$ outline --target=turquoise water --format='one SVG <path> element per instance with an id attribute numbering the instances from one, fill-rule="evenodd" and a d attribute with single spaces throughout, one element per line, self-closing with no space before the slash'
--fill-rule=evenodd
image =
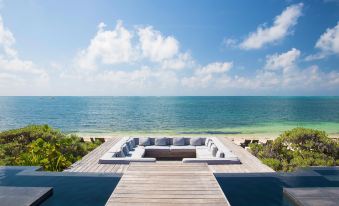
<path id="1" fill-rule="evenodd" d="M 191 134 L 276 134 L 287 129 L 299 126 L 321 129 L 335 135 L 339 134 L 339 97 L 0 97 L 0 130 L 16 128 L 30 124 L 49 124 L 65 132 L 98 134 L 109 133 L 146 133 Z"/>

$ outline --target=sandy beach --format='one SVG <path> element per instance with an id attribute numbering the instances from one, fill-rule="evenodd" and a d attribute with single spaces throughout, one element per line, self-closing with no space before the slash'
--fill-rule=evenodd
<path id="1" fill-rule="evenodd" d="M 181 134 L 172 135 L 166 134 L 150 134 L 148 135 L 144 133 L 140 134 L 135 133 L 125 134 L 127 133 L 121 134 L 110 133 L 106 134 L 93 134 L 77 133 L 77 135 L 81 137 L 86 141 L 90 141 L 92 139 L 90 138 L 108 139 L 117 138 L 127 136 L 149 137 L 159 137 L 163 136 L 170 137 L 202 137 L 214 137 L 227 138 L 234 142 L 234 143 L 238 145 L 246 140 L 259 140 L 259 142 L 264 143 L 268 140 L 272 140 L 276 139 L 279 135 L 278 133 L 276 134 L 227 134 L 229 135 L 222 134 L 224 135 L 217 134 L 213 135 L 209 134 L 198 134 L 190 135 L 192 134 L 187 135 Z M 330 138 L 337 139 L 339 139 L 339 134 L 329 134 Z"/>

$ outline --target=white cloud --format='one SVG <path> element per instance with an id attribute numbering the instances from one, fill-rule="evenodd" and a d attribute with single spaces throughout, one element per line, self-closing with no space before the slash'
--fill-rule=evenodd
<path id="1" fill-rule="evenodd" d="M 321 51 L 315 54 L 311 55 L 310 55 L 305 58 L 306 61 L 310 61 L 315 60 L 322 59 L 330 55 L 334 54 L 339 55 L 339 23 L 338 21 L 336 26 L 332 28 L 328 28 L 320 37 L 317 41 L 314 47 L 320 50 Z"/>
<path id="2" fill-rule="evenodd" d="M 262 68 L 257 70 L 255 76 L 246 76 L 232 75 L 228 72 L 233 65 L 231 62 L 225 63 L 212 63 L 200 69 L 196 70 L 192 76 L 183 78 L 181 82 L 184 88 L 190 88 L 194 90 L 201 88 L 205 91 L 215 92 L 218 94 L 223 94 L 223 92 L 234 91 L 242 92 L 246 95 L 251 94 L 274 94 L 283 95 L 282 91 L 288 94 L 295 92 L 319 92 L 336 88 L 339 86 L 339 72 L 334 71 L 328 72 L 321 71 L 317 65 L 313 65 L 303 68 L 298 64 L 301 54 L 301 53 L 298 49 L 292 48 L 292 49 L 283 53 L 270 55 L 266 56 L 266 61 Z M 230 65 L 222 67 L 221 65 Z M 240 93 L 232 93 L 236 95 Z M 218 65 L 220 66 L 211 66 L 213 65 Z"/>
<path id="3" fill-rule="evenodd" d="M 211 63 L 204 67 L 196 71 L 197 76 L 198 75 L 202 75 L 217 74 L 224 73 L 228 71 L 232 68 L 233 64 L 233 62 L 214 62 L 216 63 Z"/>
<path id="4" fill-rule="evenodd" d="M 99 64 L 114 65 L 116 64 L 127 63 L 136 59 L 136 52 L 132 44 L 132 40 L 133 36 L 131 32 L 126 29 L 123 25 L 121 21 L 118 21 L 114 30 L 105 30 L 106 26 L 103 22 L 98 25 L 98 31 L 95 36 L 91 41 L 89 46 L 85 49 L 80 51 L 77 56 L 75 62 L 76 62 L 76 66 L 86 70 L 96 70 L 98 65 Z"/>
<path id="5" fill-rule="evenodd" d="M 300 55 L 300 51 L 297 49 L 293 48 L 289 51 L 281 54 L 276 54 L 270 55 L 266 57 L 266 64 L 264 68 L 267 70 L 276 70 L 283 69 L 284 71 L 292 69 L 295 65 L 296 60 L 298 59 Z"/>
<path id="6" fill-rule="evenodd" d="M 15 43 L 15 39 L 13 33 L 9 29 L 5 27 L 1 15 L 0 17 L 0 87 L 2 88 L 0 91 L 0 95 L 13 95 L 18 93 L 23 94 L 22 92 L 28 89 L 31 89 L 30 92 L 35 92 L 32 90 L 36 90 L 39 88 L 31 88 L 31 87 L 44 85 L 44 88 L 46 88 L 49 80 L 49 76 L 47 72 L 39 67 L 30 60 L 24 60 L 19 57 L 18 52 L 14 47 Z"/>
<path id="7" fill-rule="evenodd" d="M 162 66 L 160 66 L 164 69 L 181 70 L 181 69 L 188 68 L 192 67 L 195 63 L 190 54 L 186 52 L 187 53 L 179 53 L 176 58 L 166 59 L 161 62 Z"/>
<path id="8" fill-rule="evenodd" d="M 139 28 L 138 32 L 141 50 L 144 57 L 148 58 L 152 61 L 156 62 L 160 62 L 164 60 L 173 58 L 174 56 L 178 54 L 179 50 L 179 43 L 175 38 L 171 36 L 165 37 L 158 31 L 155 30 L 150 26 L 142 28 Z"/>
<path id="9" fill-rule="evenodd" d="M 288 35 L 292 33 L 292 29 L 297 23 L 298 18 L 301 17 L 303 4 L 299 2 L 299 4 L 292 5 L 288 7 L 278 16 L 276 16 L 273 24 L 271 27 L 259 26 L 255 32 L 249 34 L 249 36 L 240 44 L 240 48 L 248 50 L 251 49 L 259 49 L 267 44 L 274 43 L 284 38 Z"/>
<path id="10" fill-rule="evenodd" d="M 233 66 L 233 62 L 214 62 L 196 70 L 193 76 L 189 77 L 184 77 L 181 81 L 181 82 L 184 87 L 195 88 L 206 88 L 211 85 L 210 84 L 215 78 L 228 72 Z"/>
<path id="11" fill-rule="evenodd" d="M 223 46 L 224 45 L 227 47 L 236 48 L 238 43 L 238 40 L 233 38 L 224 38 L 223 42 Z"/>
<path id="12" fill-rule="evenodd" d="M 333 28 L 331 28 L 327 29 L 325 33 L 321 35 L 320 39 L 317 42 L 315 47 L 325 52 L 339 54 L 339 21 L 336 26 Z"/>

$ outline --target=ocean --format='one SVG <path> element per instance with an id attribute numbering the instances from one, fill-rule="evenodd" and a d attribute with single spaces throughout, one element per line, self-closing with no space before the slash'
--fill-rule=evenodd
<path id="1" fill-rule="evenodd" d="M 324 130 L 330 134 L 338 136 L 339 132 L 339 97 L 0 97 L 0 131 L 21 127 L 31 124 L 48 124 L 67 133 L 87 134 L 91 135 L 116 134 L 153 134 L 184 135 L 200 135 L 204 134 L 219 135 L 250 135 L 255 134 L 276 135 L 286 130 L 299 126 Z"/>

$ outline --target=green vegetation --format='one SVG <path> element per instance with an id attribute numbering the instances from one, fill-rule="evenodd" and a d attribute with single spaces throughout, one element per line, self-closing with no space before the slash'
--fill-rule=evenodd
<path id="1" fill-rule="evenodd" d="M 61 171 L 69 166 L 81 158 L 100 144 L 102 142 L 84 142 L 78 137 L 74 135 L 67 136 L 59 131 L 52 128 L 47 125 L 30 125 L 23 128 L 6 131 L 0 133 L 0 165 L 11 165 L 34 166 L 42 166 L 44 170 L 53 171 Z"/>
<path id="2" fill-rule="evenodd" d="M 329 138 L 327 134 L 323 131 L 301 128 L 295 128 L 282 134 L 272 142 L 265 145 L 259 144 L 250 144 L 250 151 L 256 156 L 265 164 L 277 171 L 294 171 L 297 167 L 318 166 L 332 166 L 339 165 L 339 142 Z"/>

